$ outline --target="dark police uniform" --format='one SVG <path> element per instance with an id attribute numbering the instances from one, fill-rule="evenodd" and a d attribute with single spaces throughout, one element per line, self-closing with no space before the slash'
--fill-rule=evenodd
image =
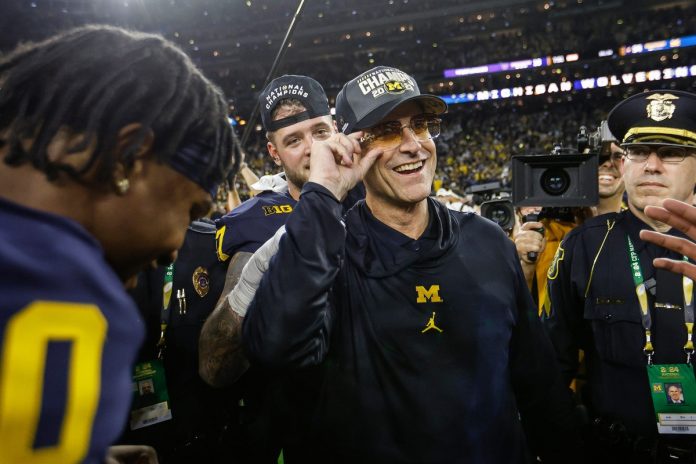
<path id="1" fill-rule="evenodd" d="M 244 380 L 230 388 L 216 389 L 207 385 L 198 375 L 198 340 L 203 323 L 214 308 L 224 286 L 228 262 L 220 262 L 216 256 L 215 243 L 216 230 L 214 224 L 202 221 L 195 221 L 189 226 L 184 243 L 174 264 L 173 285 L 169 308 L 169 320 L 165 335 L 166 348 L 163 353 L 163 362 L 173 419 L 125 433 L 120 442 L 148 444 L 156 448 L 162 464 L 203 462 L 210 463 L 252 463 L 275 462 L 275 456 L 269 456 L 264 448 L 265 437 L 259 435 L 247 420 L 247 405 L 242 401 L 246 387 Z M 144 362 L 157 357 L 160 328 L 165 268 L 161 267 L 141 276 L 133 295 L 147 319 L 148 336 L 138 360 Z"/>
<path id="2" fill-rule="evenodd" d="M 105 260 L 101 246 L 82 226 L 67 218 L 31 209 L 0 199 L 0 290 L 2 305 L 0 312 L 0 395 L 0 462 L 102 463 L 108 446 L 115 441 L 126 419 L 131 396 L 130 371 L 144 332 L 142 321 L 133 302 L 126 293 L 120 280 Z"/>
<path id="3" fill-rule="evenodd" d="M 323 186 L 307 182 L 295 210 L 286 223 L 287 234 L 281 238 L 280 247 L 249 308 L 243 324 L 243 340 L 252 360 L 272 367 L 303 368 L 317 365 L 322 374 L 314 386 L 319 388 L 318 409 L 313 418 L 311 439 L 304 446 L 313 453 L 312 462 L 409 462 L 450 463 L 460 459 L 473 463 L 528 463 L 528 451 L 519 413 L 532 440 L 544 430 L 556 439 L 546 443 L 564 448 L 564 433 L 572 428 L 571 408 L 555 364 L 552 348 L 543 333 L 512 243 L 495 224 L 472 214 L 451 212 L 434 200 L 428 199 L 431 221 L 421 240 L 413 240 L 378 222 L 361 201 L 342 219 L 341 206 Z"/>
<path id="4" fill-rule="evenodd" d="M 639 230 L 651 228 L 628 210 L 595 217 L 569 233 L 559 248 L 548 274 L 551 313 L 545 323 L 557 353 L 565 383 L 569 384 L 577 374 L 579 349 L 584 350 L 587 373 L 587 385 L 584 400 L 592 419 L 600 419 L 598 432 L 605 441 L 621 441 L 617 450 L 607 452 L 628 453 L 627 449 L 642 440 L 648 453 L 657 432 L 646 369 L 647 358 L 643 353 L 645 337 L 635 286 L 630 270 L 626 236 L 630 237 L 639 255 L 641 268 L 649 287 L 648 300 L 652 311 L 654 355 L 654 363 L 683 363 L 686 359 L 683 349 L 686 338 L 683 311 L 683 297 L 680 277 L 667 272 L 656 273 L 651 261 L 658 257 L 681 259 L 680 255 L 639 239 Z M 671 230 L 668 234 L 683 237 L 679 231 Z"/>
<path id="5" fill-rule="evenodd" d="M 688 360 L 683 348 L 687 340 L 684 299 L 688 286 L 681 276 L 654 269 L 652 262 L 655 257 L 684 258 L 674 253 L 640 240 L 638 231 L 651 228 L 629 211 L 596 217 L 570 233 L 559 248 L 549 271 L 550 314 L 545 323 L 557 352 L 566 384 L 577 374 L 579 348 L 584 351 L 587 371 L 587 384 L 581 396 L 595 427 L 590 439 L 599 462 L 694 462 L 696 441 L 693 435 L 676 436 L 668 434 L 668 424 L 659 437 L 651 390 L 646 369 L 648 360 L 643 351 L 647 341 L 646 328 L 650 329 L 654 354 L 651 359 L 654 364 L 682 364 Z M 625 146 L 674 146 L 696 151 L 696 95 L 682 91 L 660 90 L 637 94 L 619 103 L 608 116 L 609 129 Z M 649 327 L 643 317 L 636 289 L 640 279 L 631 263 L 627 236 L 635 247 L 646 288 L 647 304 L 652 323 Z M 668 234 L 683 237 L 679 231 L 671 230 Z M 670 429 L 676 431 L 683 429 L 677 426 Z"/>

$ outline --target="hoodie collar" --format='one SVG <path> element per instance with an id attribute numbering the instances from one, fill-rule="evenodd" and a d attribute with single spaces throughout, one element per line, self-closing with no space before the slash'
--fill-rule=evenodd
<path id="1" fill-rule="evenodd" d="M 365 202 L 361 202 L 347 214 L 346 219 L 348 232 L 346 252 L 350 260 L 362 271 L 372 277 L 383 277 L 395 274 L 411 264 L 424 262 L 441 256 L 456 243 L 456 236 L 453 232 L 451 216 L 447 209 L 434 199 L 428 198 L 429 223 L 422 236 L 415 240 L 391 228 L 374 217 Z"/>

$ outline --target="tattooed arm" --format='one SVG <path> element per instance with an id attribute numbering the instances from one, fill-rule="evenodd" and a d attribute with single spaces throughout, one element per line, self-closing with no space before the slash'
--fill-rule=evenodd
<path id="1" fill-rule="evenodd" d="M 222 387 L 229 386 L 241 376 L 247 369 L 249 364 L 242 350 L 241 330 L 243 317 L 232 310 L 227 296 L 233 289 L 239 280 L 244 266 L 251 257 L 253 253 L 239 252 L 233 256 L 227 271 L 225 286 L 214 311 L 210 314 L 202 328 L 199 341 L 199 374 L 205 382 L 214 387 Z"/>

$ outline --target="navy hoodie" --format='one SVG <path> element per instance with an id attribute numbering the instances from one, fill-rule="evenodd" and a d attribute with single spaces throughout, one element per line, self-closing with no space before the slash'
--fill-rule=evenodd
<path id="1" fill-rule="evenodd" d="M 364 201 L 359 203 L 342 220 L 340 204 L 322 185 L 307 183 L 297 207 L 286 224 L 286 232 L 244 320 L 243 335 L 250 359 L 268 366 L 284 368 L 318 366 L 321 370 L 315 410 L 308 410 L 312 423 L 308 445 L 315 462 L 514 463 L 530 461 L 525 430 L 536 453 L 553 457 L 574 444 L 572 409 L 567 390 L 563 388 L 550 344 L 544 334 L 521 271 L 514 245 L 494 223 L 472 214 L 451 212 L 434 200 L 428 198 L 429 224 L 423 236 L 414 241 L 374 219 Z"/>

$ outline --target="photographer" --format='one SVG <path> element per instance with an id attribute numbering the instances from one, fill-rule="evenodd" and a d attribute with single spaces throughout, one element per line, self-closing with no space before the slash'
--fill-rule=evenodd
<path id="1" fill-rule="evenodd" d="M 620 170 L 620 162 L 623 151 L 616 143 L 610 141 L 599 156 L 598 182 L 599 202 L 598 207 L 569 209 L 564 215 L 550 213 L 540 207 L 526 207 L 518 208 L 517 215 L 520 225 L 513 237 L 527 283 L 538 305 L 540 314 L 546 302 L 546 274 L 559 245 L 567 233 L 591 217 L 621 210 L 624 185 Z"/>

